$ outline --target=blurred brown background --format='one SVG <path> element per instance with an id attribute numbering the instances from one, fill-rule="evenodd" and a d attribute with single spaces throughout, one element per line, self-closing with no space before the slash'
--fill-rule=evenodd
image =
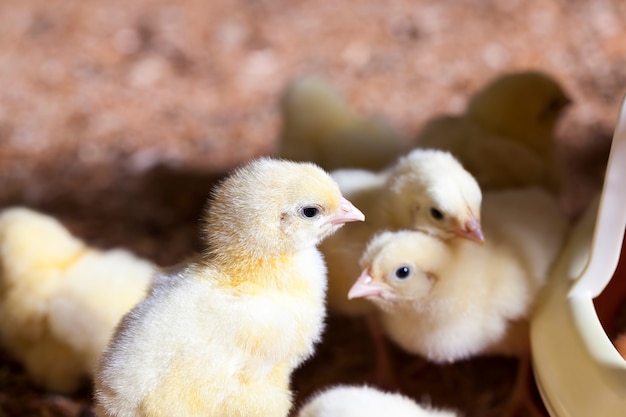
<path id="1" fill-rule="evenodd" d="M 274 152 L 280 121 L 277 105 L 281 90 L 290 79 L 302 73 L 318 73 L 330 79 L 360 113 L 380 113 L 409 134 L 416 132 L 425 120 L 442 112 L 462 112 L 468 95 L 502 72 L 524 69 L 544 70 L 561 82 L 573 101 L 557 131 L 568 182 L 562 202 L 573 217 L 600 187 L 619 103 L 626 89 L 626 2 L 615 0 L 504 0 L 447 2 L 435 0 L 291 1 L 283 0 L 93 1 L 3 0 L 0 7 L 0 208 L 23 204 L 57 216 L 78 235 L 101 247 L 124 246 L 163 265 L 175 263 L 198 248 L 196 221 L 214 180 L 242 161 Z M 412 382 L 414 397 L 463 409 L 470 416 L 496 415 L 511 386 L 517 362 L 501 358 L 483 358 L 444 367 L 434 366 L 398 353 L 402 375 Z M 330 318 L 326 337 L 317 357 L 294 376 L 299 399 L 330 383 L 363 381 L 369 373 L 371 348 L 360 323 Z M 32 387 L 11 359 L 3 357 L 0 363 L 0 416 L 77 416 L 89 412 L 89 391 L 74 397 L 51 396 Z"/>

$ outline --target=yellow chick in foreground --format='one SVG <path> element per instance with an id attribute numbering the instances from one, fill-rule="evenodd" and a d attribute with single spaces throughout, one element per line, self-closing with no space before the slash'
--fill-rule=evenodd
<path id="1" fill-rule="evenodd" d="M 305 76 L 292 81 L 287 87 L 281 100 L 282 128 L 280 135 L 278 153 L 281 157 L 297 161 L 312 161 L 329 171 L 344 168 L 362 168 L 372 170 L 379 170 L 384 168 L 410 149 L 409 138 L 381 117 L 364 117 L 355 113 L 335 89 L 324 78 L 313 76 Z"/>
<path id="2" fill-rule="evenodd" d="M 420 405 L 412 399 L 398 393 L 385 392 L 368 386 L 356 386 L 338 385 L 330 388 L 313 396 L 300 410 L 296 417 L 380 417 L 384 416 L 403 417 L 454 417 L 459 415 L 455 412 L 436 409 Z"/>
<path id="3" fill-rule="evenodd" d="M 234 172 L 215 188 L 205 217 L 204 234 L 207 250 L 174 273 L 159 276 L 146 299 L 125 316 L 103 356 L 96 380 L 96 396 L 101 416 L 137 416 L 154 417 L 201 416 L 260 417 L 287 416 L 292 404 L 292 396 L 289 388 L 291 371 L 313 353 L 315 343 L 320 340 L 325 313 L 326 267 L 316 245 L 347 222 L 364 220 L 364 215 L 343 197 L 337 185 L 328 174 L 315 165 L 263 158 L 254 161 Z"/>
<path id="4" fill-rule="evenodd" d="M 33 381 L 47 390 L 60 393 L 70 393 L 83 386 L 94 373 L 100 356 L 120 319 L 145 296 L 156 268 L 154 264 L 121 249 L 102 251 L 88 246 L 69 232 L 58 220 L 27 208 L 17 207 L 3 210 L 0 215 L 0 335 L 2 344 L 22 364 Z"/>
<path id="5" fill-rule="evenodd" d="M 567 222 L 554 197 L 540 188 L 485 193 L 483 201 L 483 224 L 486 242 L 484 246 L 476 245 L 460 239 L 445 241 L 418 231 L 385 232 L 376 236 L 369 244 L 361 260 L 362 274 L 350 290 L 349 298 L 365 297 L 379 307 L 381 320 L 386 333 L 395 343 L 408 352 L 421 355 L 434 362 L 448 362 L 465 359 L 480 354 L 524 355 L 529 349 L 527 321 L 538 292 L 545 282 L 551 265 L 559 251 L 567 230 Z"/>
<path id="6" fill-rule="evenodd" d="M 570 101 L 561 86 L 549 75 L 536 71 L 508 73 L 490 83 L 472 97 L 464 114 L 459 116 L 442 116 L 429 121 L 417 135 L 416 146 L 448 150 L 456 156 L 468 171 L 474 175 L 484 191 L 538 185 L 554 193 L 559 192 L 561 182 L 554 133 L 557 122 Z"/>
<path id="7" fill-rule="evenodd" d="M 417 149 L 398 159 L 396 163 L 386 170 L 376 173 L 360 170 L 339 170 L 331 173 L 345 196 L 355 203 L 365 214 L 367 221 L 342 230 L 324 241 L 320 247 L 327 261 L 329 281 L 328 304 L 330 312 L 354 316 L 366 314 L 373 310 L 373 306 L 368 302 L 347 299 L 348 292 L 360 270 L 359 260 L 372 236 L 382 230 L 414 229 L 423 231 L 444 239 L 461 238 L 477 242 L 484 241 L 480 224 L 482 192 L 475 180 L 449 152 L 435 150 Z"/>

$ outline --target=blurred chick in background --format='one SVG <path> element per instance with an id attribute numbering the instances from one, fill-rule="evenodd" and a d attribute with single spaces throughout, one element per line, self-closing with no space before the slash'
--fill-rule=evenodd
<path id="1" fill-rule="evenodd" d="M 3 210 L 0 215 L 0 335 L 2 344 L 22 364 L 33 381 L 47 390 L 60 393 L 70 393 L 82 387 L 94 373 L 100 356 L 120 319 L 145 296 L 157 266 L 122 249 L 103 251 L 90 247 L 74 236 L 56 219 L 26 208 L 17 207 Z"/>
<path id="2" fill-rule="evenodd" d="M 457 116 L 442 116 L 429 121 L 417 135 L 416 146 L 448 150 L 456 156 L 467 170 L 475 176 L 483 190 L 489 190 L 539 185 L 556 194 L 560 191 L 561 177 L 554 135 L 557 122 L 570 101 L 561 86 L 548 75 L 536 70 L 506 74 L 494 80 L 472 97 L 464 114 Z"/>
<path id="3" fill-rule="evenodd" d="M 205 219 L 204 234 L 207 250 L 176 272 L 159 276 L 148 297 L 124 318 L 103 357 L 96 381 L 96 393 L 100 416 L 241 416 L 286 417 L 291 407 L 290 377 L 292 370 L 310 356 L 321 335 L 325 313 L 326 267 L 316 245 L 347 222 L 364 220 L 363 214 L 341 195 L 339 188 L 329 175 L 315 165 L 263 158 L 252 162 L 231 174 L 215 189 Z"/>
<path id="4" fill-rule="evenodd" d="M 352 201 L 365 213 L 367 221 L 341 230 L 323 242 L 320 246 L 327 262 L 329 279 L 328 302 L 330 312 L 346 315 L 363 315 L 373 310 L 372 304 L 362 301 L 348 300 L 347 294 L 360 270 L 359 261 L 367 243 L 374 234 L 382 230 L 414 229 L 421 230 L 443 239 L 462 238 L 477 242 L 483 242 L 481 226 L 481 190 L 474 179 L 450 153 L 444 151 L 417 149 L 400 158 L 388 169 L 377 173 L 361 170 L 339 170 L 331 173 L 345 196 Z"/>
<path id="5" fill-rule="evenodd" d="M 537 293 L 546 280 L 550 266 L 559 251 L 567 230 L 567 220 L 553 197 L 540 188 L 485 193 L 483 201 L 483 224 L 486 244 L 482 246 L 458 239 L 445 241 L 421 232 L 413 231 L 385 232 L 372 239 L 361 259 L 362 274 L 350 291 L 349 297 L 366 297 L 380 309 L 382 322 L 389 337 L 406 351 L 424 356 L 434 362 L 449 362 L 487 353 L 519 355 L 528 350 L 526 326 L 517 324 L 527 321 Z"/>
<path id="6" fill-rule="evenodd" d="M 384 416 L 403 417 L 456 417 L 457 413 L 450 411 L 446 411 L 420 405 L 410 398 L 397 393 L 386 392 L 367 386 L 356 386 L 338 385 L 327 389 L 313 396 L 300 410 L 296 417 L 380 417 Z"/>
<path id="7" fill-rule="evenodd" d="M 287 87 L 281 100 L 282 130 L 280 134 L 278 155 L 283 158 L 299 161 L 312 161 L 328 171 L 344 168 L 362 168 L 370 170 L 379 170 L 384 168 L 410 149 L 409 138 L 381 117 L 364 117 L 355 113 L 335 89 L 324 78 L 313 76 L 305 76 L 292 81 Z"/>

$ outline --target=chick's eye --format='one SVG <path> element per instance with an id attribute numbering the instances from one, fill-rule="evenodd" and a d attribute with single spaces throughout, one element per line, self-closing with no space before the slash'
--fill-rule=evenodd
<path id="1" fill-rule="evenodd" d="M 550 112 L 556 112 L 560 111 L 564 106 L 565 108 L 565 103 L 563 99 L 559 98 L 553 98 L 548 104 L 546 110 Z"/>
<path id="2" fill-rule="evenodd" d="M 406 266 L 400 266 L 395 272 L 395 277 L 399 279 L 405 279 L 410 275 L 411 271 L 410 267 Z"/>
<path id="3" fill-rule="evenodd" d="M 319 213 L 319 209 L 317 207 L 307 206 L 308 207 L 304 207 L 301 209 L 301 213 L 304 217 L 308 218 L 312 218 L 316 217 Z"/>
<path id="4" fill-rule="evenodd" d="M 444 217 L 443 213 L 439 210 L 435 208 L 431 208 L 430 211 L 431 216 L 436 220 L 442 220 Z"/>

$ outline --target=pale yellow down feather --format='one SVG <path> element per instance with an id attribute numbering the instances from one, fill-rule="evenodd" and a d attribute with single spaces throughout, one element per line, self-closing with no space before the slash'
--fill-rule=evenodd
<path id="1" fill-rule="evenodd" d="M 568 228 L 566 219 L 555 198 L 545 191 L 537 188 L 527 189 L 485 193 L 483 203 L 483 221 L 486 243 L 480 246 L 461 240 L 444 241 L 420 232 L 410 231 L 386 232 L 378 235 L 370 242 L 361 262 L 363 273 L 351 290 L 351 297 L 365 297 L 378 307 L 383 327 L 390 338 L 406 351 L 421 355 L 436 363 L 460 360 L 483 354 L 522 355 L 528 353 L 528 319 L 539 291 L 545 283 L 551 266 L 560 249 Z"/>
<path id="2" fill-rule="evenodd" d="M 159 276 L 148 297 L 126 315 L 103 356 L 96 378 L 96 397 L 100 416 L 186 417 L 190 416 L 219 417 L 286 417 L 291 407 L 290 376 L 293 370 L 311 355 L 322 334 L 325 312 L 326 268 L 316 245 L 348 221 L 363 220 L 363 214 L 342 197 L 338 187 L 329 175 L 315 165 L 263 158 L 249 163 L 232 173 L 215 188 L 202 225 L 207 249 L 179 269 Z"/>
<path id="3" fill-rule="evenodd" d="M 464 114 L 440 116 L 428 121 L 418 133 L 415 144 L 421 147 L 445 149 L 453 153 L 476 178 L 484 191 L 538 185 L 553 193 L 559 193 L 562 180 L 559 161 L 556 154 L 555 128 L 560 117 L 570 101 L 561 86 L 549 75 L 536 71 L 526 71 L 506 74 L 489 83 L 472 97 Z"/>
<path id="4" fill-rule="evenodd" d="M 282 127 L 279 139 L 278 156 L 297 161 L 311 161 L 330 171 L 345 168 L 362 168 L 370 170 L 379 170 L 384 168 L 410 149 L 409 137 L 381 116 L 366 117 L 356 113 L 327 80 L 316 76 L 305 76 L 292 81 L 286 88 L 281 100 Z"/>
<path id="5" fill-rule="evenodd" d="M 23 364 L 28 374 L 37 384 L 50 391 L 68 394 L 83 386 L 94 373 L 99 358 L 121 317 L 144 297 L 156 268 L 154 264 L 123 249 L 99 250 L 89 246 L 73 235 L 56 219 L 27 208 L 9 208 L 0 213 L 0 341 L 16 359 Z"/>
<path id="6" fill-rule="evenodd" d="M 395 230 L 407 228 L 419 229 L 445 239 L 451 239 L 468 232 L 474 219 L 480 228 L 482 194 L 475 180 L 450 153 L 437 150 L 416 149 L 401 158 L 388 169 L 377 173 L 360 170 L 340 170 L 331 173 L 346 196 L 365 213 L 366 221 L 341 230 L 324 241 L 320 247 L 325 257 L 328 267 L 329 286 L 328 293 L 328 307 L 331 312 L 350 315 L 362 315 L 372 310 L 372 305 L 361 300 L 348 300 L 347 293 L 360 270 L 358 263 L 367 243 L 374 234 L 383 230 Z M 433 208 L 443 215 L 442 219 L 434 218 L 431 212 Z"/>

